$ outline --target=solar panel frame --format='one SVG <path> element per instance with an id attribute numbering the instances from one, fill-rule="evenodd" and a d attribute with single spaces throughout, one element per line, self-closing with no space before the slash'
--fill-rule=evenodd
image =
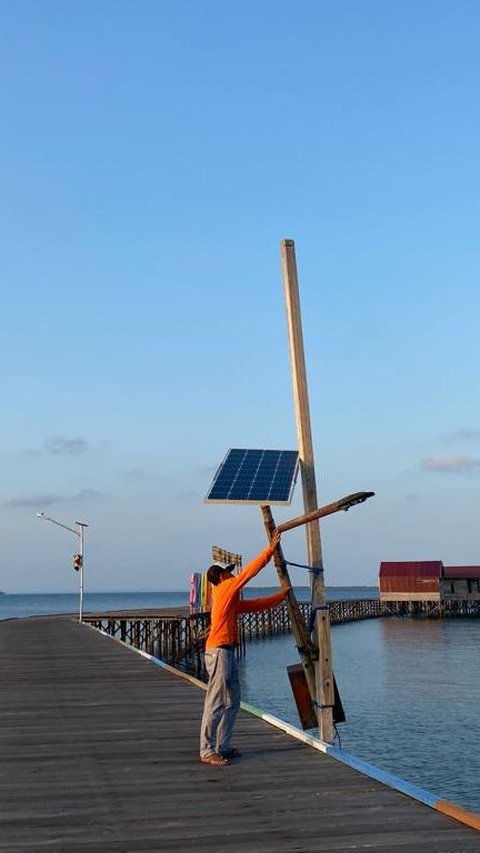
<path id="1" fill-rule="evenodd" d="M 287 505 L 291 503 L 299 466 L 299 451 L 230 448 L 216 472 L 213 481 L 205 498 L 205 503 L 226 503 L 264 505 Z"/>

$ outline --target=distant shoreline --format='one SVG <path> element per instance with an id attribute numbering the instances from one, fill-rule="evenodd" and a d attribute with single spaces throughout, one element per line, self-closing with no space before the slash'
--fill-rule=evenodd
<path id="1" fill-rule="evenodd" d="M 94 590 L 96 591 L 88 590 L 86 596 L 98 595 L 177 595 L 188 596 L 188 590 L 184 589 L 123 589 L 121 590 Z M 69 590 L 65 591 L 59 591 L 7 592 L 0 590 L 0 596 L 62 596 L 79 595 L 76 591 Z M 327 584 L 325 589 L 372 589 L 376 588 L 376 584 Z M 248 589 L 255 590 L 275 589 L 275 584 L 257 586 L 250 584 Z M 307 584 L 293 584 L 294 589 L 311 589 Z"/>

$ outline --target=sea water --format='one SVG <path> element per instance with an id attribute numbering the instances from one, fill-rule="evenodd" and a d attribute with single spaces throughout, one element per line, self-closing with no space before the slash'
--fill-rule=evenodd
<path id="1" fill-rule="evenodd" d="M 188 606 L 188 593 L 183 592 L 87 592 L 84 597 L 83 610 L 85 615 L 89 612 L 97 612 L 111 610 L 124 610 L 130 608 L 134 610 Z M 52 593 L 50 594 L 16 594 L 0 595 L 0 619 L 61 614 L 79 614 L 79 594 L 61 593 Z"/>
<path id="2" fill-rule="evenodd" d="M 338 728 L 342 748 L 435 794 L 470 809 L 480 811 L 480 681 L 478 677 L 480 658 L 480 620 L 474 617 L 434 620 L 391 617 L 332 626 L 332 645 L 334 670 L 347 718 Z M 292 635 L 248 642 L 245 658 L 240 663 L 243 700 L 298 726 L 298 719 L 286 671 L 288 665 L 299 662 Z M 125 592 L 121 593 L 86 593 L 83 611 L 162 608 L 187 606 L 187 592 Z M 63 613 L 78 614 L 78 596 L 71 594 L 0 595 L 0 619 Z M 328 599 L 376 597 L 376 588 L 327 588 Z M 274 590 L 249 587 L 246 591 L 248 597 L 268 594 Z M 308 600 L 308 589 L 296 589 L 299 600 Z"/>
<path id="3" fill-rule="evenodd" d="M 347 719 L 337 727 L 343 749 L 435 794 L 440 798 L 451 800 L 473 810 L 480 811 L 480 682 L 479 678 L 480 620 L 474 618 L 431 620 L 391 617 L 333 626 L 331 633 L 334 671 Z M 290 635 L 249 643 L 241 669 L 244 700 L 298 726 L 298 718 L 285 667 L 299 660 Z"/>

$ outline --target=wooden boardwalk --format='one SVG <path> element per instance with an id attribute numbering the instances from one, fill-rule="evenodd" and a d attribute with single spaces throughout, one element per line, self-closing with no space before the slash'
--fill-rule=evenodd
<path id="1" fill-rule="evenodd" d="M 2 678 L 0 701 L 0 847 L 1 853 L 78 853 L 142 853 L 146 851 L 197 853 L 279 853 L 286 851 L 367 851 L 377 853 L 463 853 L 480 850 L 479 833 L 357 772 L 242 711 L 238 717 L 236 744 L 245 754 L 240 761 L 224 768 L 211 768 L 198 762 L 198 733 L 204 693 L 200 688 L 142 658 L 138 653 L 67 617 L 0 621 L 0 663 Z"/>

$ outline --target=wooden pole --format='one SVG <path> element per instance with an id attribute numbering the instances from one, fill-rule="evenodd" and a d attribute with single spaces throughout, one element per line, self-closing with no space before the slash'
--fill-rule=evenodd
<path id="1" fill-rule="evenodd" d="M 346 511 L 353 506 L 366 500 L 375 494 L 374 492 L 358 492 L 349 495 L 330 504 L 277 525 L 276 530 L 281 533 L 340 511 Z"/>
<path id="2" fill-rule="evenodd" d="M 294 241 L 286 239 L 281 242 L 282 269 L 285 292 L 292 378 L 304 506 L 306 514 L 313 512 L 318 508 L 309 406 L 297 272 Z M 315 667 L 316 683 L 316 706 L 320 737 L 324 742 L 332 743 L 334 738 L 333 719 L 334 692 L 329 617 L 325 602 L 324 574 L 319 521 L 315 519 L 306 525 L 307 549 L 309 565 L 312 569 L 312 604 L 315 614 L 315 633 L 319 651 Z"/>
<path id="3" fill-rule="evenodd" d="M 311 697 L 314 698 L 316 694 L 315 671 L 315 660 L 317 656 L 317 650 L 310 638 L 304 617 L 299 607 L 294 591 L 290 589 L 286 601 L 292 630 L 305 674 Z M 276 548 L 273 557 L 279 579 L 282 586 L 291 586 L 289 574 L 280 543 Z M 269 541 L 271 540 L 275 527 L 270 506 L 261 506 L 264 523 Z"/>

